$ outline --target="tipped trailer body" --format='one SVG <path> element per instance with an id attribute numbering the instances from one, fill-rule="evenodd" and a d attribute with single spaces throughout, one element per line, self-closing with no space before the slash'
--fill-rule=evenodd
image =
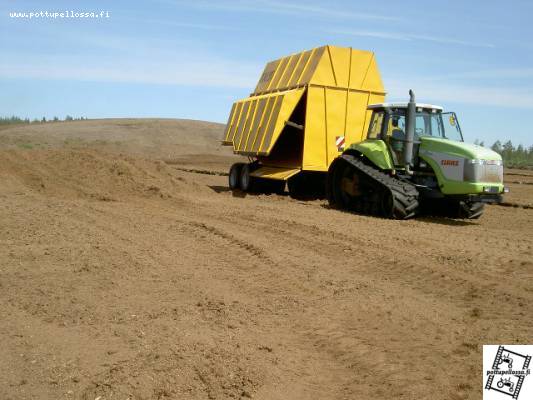
<path id="1" fill-rule="evenodd" d="M 265 68 L 253 93 L 248 97 L 234 103 L 227 123 L 223 144 L 233 147 L 234 153 L 255 158 L 259 167 L 251 172 L 253 176 L 281 180 L 286 180 L 301 171 L 315 171 L 326 172 L 332 161 L 342 153 L 346 143 L 359 142 L 364 138 L 372 112 L 366 106 L 384 101 L 385 93 L 373 52 L 330 46 L 324 46 L 288 56 L 268 63 Z"/>

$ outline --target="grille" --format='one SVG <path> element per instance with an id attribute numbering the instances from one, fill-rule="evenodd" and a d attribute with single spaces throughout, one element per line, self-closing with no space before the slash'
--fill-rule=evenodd
<path id="1" fill-rule="evenodd" d="M 503 166 L 494 164 L 470 164 L 466 163 L 464 171 L 464 177 L 465 181 L 475 182 L 492 183 L 503 183 Z"/>

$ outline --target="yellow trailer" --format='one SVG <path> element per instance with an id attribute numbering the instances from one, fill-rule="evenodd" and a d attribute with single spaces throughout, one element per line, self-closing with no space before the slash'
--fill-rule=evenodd
<path id="1" fill-rule="evenodd" d="M 234 153 L 250 157 L 254 161 L 249 164 L 235 164 L 230 171 L 230 187 L 249 190 L 254 180 L 263 182 L 274 179 L 270 188 L 276 191 L 283 190 L 286 180 L 290 179 L 289 190 L 292 182 L 295 189 L 306 171 L 308 176 L 323 176 L 333 160 L 343 153 L 345 143 L 354 143 L 363 140 L 368 127 L 372 111 L 367 109 L 368 104 L 384 102 L 385 92 L 373 52 L 333 46 L 328 45 L 274 60 L 267 64 L 253 93 L 247 98 L 237 101 L 233 104 L 224 135 L 223 144 L 233 147 Z"/>

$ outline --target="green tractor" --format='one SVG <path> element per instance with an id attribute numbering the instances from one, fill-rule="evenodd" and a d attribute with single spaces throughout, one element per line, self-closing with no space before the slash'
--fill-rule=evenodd
<path id="1" fill-rule="evenodd" d="M 476 219 L 482 215 L 485 203 L 497 203 L 502 201 L 502 194 L 508 191 L 503 184 L 503 165 L 501 156 L 495 152 L 480 146 L 464 143 L 457 116 L 452 112 L 443 112 L 442 107 L 426 104 L 416 103 L 414 93 L 410 90 L 410 101 L 406 103 L 386 103 L 369 105 L 372 115 L 366 140 L 350 145 L 329 167 L 326 186 L 326 195 L 331 207 L 397 219 L 406 219 L 419 214 L 441 215 L 456 218 Z"/>

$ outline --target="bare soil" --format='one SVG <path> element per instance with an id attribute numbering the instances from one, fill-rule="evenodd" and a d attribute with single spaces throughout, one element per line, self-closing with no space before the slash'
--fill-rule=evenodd
<path id="1" fill-rule="evenodd" d="M 228 149 L 219 146 L 224 126 L 197 121 L 151 120 L 100 120 L 1 128 L 0 138 L 0 399 L 359 399 L 482 399 L 482 344 L 533 343 L 533 208 L 533 172 L 507 171 L 506 179 L 512 191 L 505 199 L 511 207 L 488 206 L 484 216 L 477 221 L 425 218 L 406 221 L 385 220 L 330 210 L 322 200 L 304 202 L 277 195 L 238 195 L 227 190 L 227 177 L 189 171 L 194 170 L 225 172 L 236 158 Z"/>

